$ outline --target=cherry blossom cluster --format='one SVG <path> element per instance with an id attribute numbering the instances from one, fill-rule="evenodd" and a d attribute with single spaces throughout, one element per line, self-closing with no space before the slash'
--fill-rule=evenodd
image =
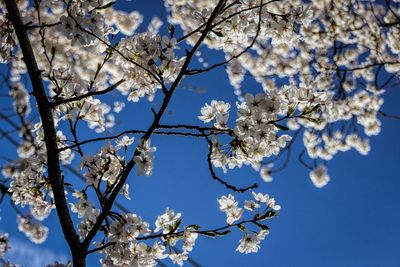
<path id="1" fill-rule="evenodd" d="M 0 259 L 2 259 L 3 258 L 5 253 L 10 249 L 8 234 L 6 233 L 3 234 L 0 234 Z"/>
<path id="2" fill-rule="evenodd" d="M 22 116 L 25 116 L 29 114 L 31 109 L 29 99 L 29 95 L 27 91 L 24 86 L 20 83 L 15 83 L 10 86 L 10 94 L 12 97 L 14 101 L 13 103 L 15 111 Z"/>
<path id="3" fill-rule="evenodd" d="M 155 243 L 151 248 L 144 243 L 133 243 L 127 247 L 127 245 L 122 245 L 119 243 L 116 245 L 112 246 L 105 249 L 106 258 L 101 260 L 102 266 L 156 266 L 157 262 L 156 259 L 160 258 L 165 248 L 161 244 Z"/>
<path id="4" fill-rule="evenodd" d="M 110 142 L 106 146 L 102 147 L 100 151 L 96 155 L 87 157 L 83 159 L 81 163 L 81 167 L 86 167 L 87 171 L 84 175 L 86 178 L 86 184 L 96 186 L 94 187 L 99 187 L 99 185 L 102 180 L 106 182 L 108 186 L 112 186 L 116 181 L 118 175 L 124 166 L 123 161 L 123 157 L 119 156 L 117 153 L 120 146 L 113 146 Z"/>
<path id="5" fill-rule="evenodd" d="M 16 162 L 3 168 L 2 173 L 6 178 L 12 178 L 9 191 L 13 194 L 11 197 L 15 204 L 23 207 L 28 204 L 31 212 L 35 219 L 42 220 L 47 218 L 54 206 L 46 200 L 47 189 L 48 185 L 47 181 L 43 179 L 43 164 L 40 159 L 33 160 L 36 158 L 32 157 L 28 159 L 22 159 L 18 162 Z"/>
<path id="6" fill-rule="evenodd" d="M 67 10 L 67 15 L 60 16 L 60 22 L 59 29 L 66 37 L 72 41 L 72 44 L 78 43 L 85 46 L 93 45 L 98 43 L 98 40 L 94 37 L 96 36 L 104 40 L 108 34 L 113 32 L 112 28 L 108 27 L 105 23 L 105 17 L 99 12 L 97 10 L 102 8 L 106 3 L 102 0 L 91 0 L 87 1 L 72 1 L 68 3 Z M 93 35 L 88 34 L 87 31 L 90 31 Z"/>
<path id="7" fill-rule="evenodd" d="M 143 173 L 147 176 L 151 175 L 153 170 L 154 152 L 156 151 L 156 147 L 152 147 L 151 144 L 151 140 L 149 139 L 146 140 L 142 139 L 141 143 L 138 147 L 137 150 L 140 154 L 136 156 L 135 155 L 134 160 L 137 165 L 138 171 L 137 173 L 140 177 Z"/>
<path id="8" fill-rule="evenodd" d="M 250 76 L 262 86 L 265 91 L 273 91 L 289 83 L 297 88 L 306 83 L 312 91 L 325 91 L 331 100 L 307 118 L 299 117 L 287 120 L 287 126 L 292 130 L 298 130 L 302 127 L 306 128 L 305 135 L 312 131 L 318 138 L 311 142 L 305 142 L 309 157 L 329 160 L 339 151 L 346 151 L 353 147 L 364 155 L 370 151 L 368 139 L 364 137 L 379 134 L 381 125 L 378 115 L 383 103 L 383 93 L 398 77 L 400 65 L 397 40 L 399 39 L 398 21 L 399 5 L 387 2 L 361 2 L 349 5 L 347 1 L 331 1 L 292 1 L 292 6 L 300 5 L 307 6 L 306 10 L 313 13 L 312 19 L 299 25 L 300 45 L 286 45 L 290 42 L 272 45 L 265 44 L 260 41 L 238 58 L 230 61 L 226 69 L 231 83 L 240 101 L 244 99 L 242 84 L 246 76 Z M 283 5 L 274 5 L 274 13 L 284 14 L 288 8 Z M 225 59 L 231 58 L 233 54 L 228 52 Z M 310 139 L 304 135 L 304 140 Z M 339 134 L 336 129 L 341 129 Z"/>
<path id="9" fill-rule="evenodd" d="M 327 173 L 327 169 L 324 165 L 320 165 L 318 166 L 310 172 L 310 178 L 313 183 L 317 188 L 321 188 L 325 186 L 330 180 L 330 178 L 328 174 Z"/>
<path id="10" fill-rule="evenodd" d="M 236 201 L 235 200 L 233 195 L 229 194 L 228 196 L 223 196 L 219 199 L 218 200 L 220 206 L 220 210 L 224 212 L 226 212 L 225 213 L 227 217 L 226 221 L 228 224 L 232 224 L 236 221 L 241 219 L 243 213 L 243 209 L 238 207 L 238 202 Z"/>
<path id="11" fill-rule="evenodd" d="M 167 257 L 171 259 L 173 263 L 182 266 L 184 261 L 188 259 L 188 253 L 192 250 L 198 235 L 196 231 L 199 227 L 191 226 L 186 227 L 183 231 L 179 231 L 179 227 L 181 223 L 181 214 L 176 212 L 171 209 L 167 208 L 164 214 L 157 217 L 154 231 L 150 230 L 149 224 L 136 215 L 130 213 L 122 215 L 112 223 L 108 232 L 107 237 L 110 245 L 103 250 L 106 256 L 101 262 L 103 266 L 156 266 L 158 261 Z M 145 239 L 152 233 L 156 233 L 162 231 L 161 238 L 162 242 L 158 241 L 154 241 L 151 245 L 138 240 Z M 182 240 L 182 252 L 167 251 L 165 246 L 175 246 L 179 240 Z M 99 243 L 98 246 L 103 245 Z"/>
<path id="12" fill-rule="evenodd" d="M 308 130 L 304 132 L 303 138 L 303 142 L 307 150 L 308 154 L 311 158 L 320 158 L 324 160 L 328 160 L 332 159 L 335 154 L 340 151 L 347 151 L 352 148 L 356 149 L 359 153 L 364 155 L 368 154 L 370 148 L 369 144 L 368 139 L 361 139 L 358 135 L 354 134 L 347 135 L 347 136 L 338 130 L 333 133 L 329 135 L 325 133 L 322 133 Z"/>
<path id="13" fill-rule="evenodd" d="M 243 102 L 238 102 L 236 106 L 238 110 L 237 114 L 236 125 L 233 131 L 233 139 L 227 147 L 217 141 L 214 142 L 212 157 L 212 161 L 215 167 L 220 167 L 226 172 L 226 164 L 231 169 L 235 167 L 240 167 L 244 164 L 251 165 L 258 170 L 264 157 L 269 157 L 272 155 L 278 155 L 281 149 L 285 147 L 287 142 L 291 140 L 291 136 L 284 134 L 278 137 L 278 131 L 285 128 L 278 123 L 280 120 L 288 118 L 293 115 L 296 109 L 301 112 L 301 116 L 308 120 L 312 119 L 310 106 L 315 107 L 318 105 L 327 105 L 329 101 L 329 93 L 312 90 L 310 87 L 304 86 L 297 88 L 293 86 L 285 86 L 280 90 L 267 91 L 256 95 L 246 94 Z M 215 120 L 214 127 L 223 129 L 227 127 L 230 105 L 221 101 L 212 101 L 210 105 L 206 104 L 201 110 L 202 115 L 198 118 L 206 123 Z M 279 119 L 278 115 L 282 115 L 286 113 L 286 117 Z"/>
<path id="14" fill-rule="evenodd" d="M 341 120 L 349 120 L 355 117 L 358 124 L 363 127 L 364 132 L 367 136 L 378 135 L 380 131 L 381 124 L 377 116 L 380 109 L 383 103 L 383 99 L 377 94 L 372 93 L 372 94 L 365 91 L 357 91 L 354 95 L 347 98 L 343 100 L 334 101 L 333 103 L 331 113 L 326 114 L 326 120 L 329 122 L 333 122 Z"/>
<path id="15" fill-rule="evenodd" d="M 5 14 L 2 9 L 2 5 L 0 2 L 0 63 L 3 63 L 8 61 L 13 55 L 13 50 L 16 44 L 15 41 L 15 37 L 13 33 L 13 29 L 10 21 L 6 18 Z"/>
<path id="16" fill-rule="evenodd" d="M 101 260 L 102 266 L 153 266 L 157 265 L 157 260 L 163 258 L 164 256 L 165 247 L 159 242 L 154 242 L 153 246 L 148 246 L 145 242 L 137 242 L 136 238 L 140 235 L 146 235 L 150 233 L 149 224 L 136 215 L 134 214 L 125 214 L 120 219 L 113 222 L 108 233 L 108 238 L 110 242 L 113 242 L 113 245 L 108 247 L 104 250 L 106 257 Z"/>
<path id="17" fill-rule="evenodd" d="M 193 248 L 197 239 L 198 235 L 195 231 L 199 228 L 196 226 L 189 226 L 184 228 L 183 234 L 178 236 L 171 235 L 162 239 L 165 241 L 171 246 L 175 246 L 179 240 L 183 240 L 182 248 L 182 252 L 178 253 L 178 252 L 169 253 L 168 256 L 173 262 L 175 264 L 182 266 L 184 261 L 188 260 L 188 254 Z M 164 214 L 158 216 L 155 225 L 156 227 L 154 231 L 157 232 L 162 231 L 163 234 L 169 234 L 177 232 L 180 224 L 181 224 L 181 213 L 176 213 L 174 210 L 167 208 Z"/>
<path id="18" fill-rule="evenodd" d="M 43 129 L 40 123 L 36 123 L 33 128 L 29 133 L 25 133 L 25 138 L 17 149 L 20 159 L 9 163 L 2 168 L 2 173 L 5 178 L 11 179 L 9 191 L 12 194 L 11 197 L 15 204 L 24 207 L 28 204 L 32 216 L 36 219 L 41 221 L 48 217 L 54 207 L 53 198 L 50 184 L 46 176 L 46 161 L 47 157 L 46 152 Z M 66 149 L 59 154 L 60 159 L 63 164 L 70 164 L 74 156 L 70 149 Z M 57 131 L 57 138 L 60 149 L 66 145 L 63 142 L 66 138 L 61 131 Z M 28 138 L 33 138 L 33 140 Z"/>
<path id="19" fill-rule="evenodd" d="M 55 110 L 58 115 L 59 120 L 73 121 L 80 120 L 87 122 L 88 127 L 95 130 L 97 132 L 102 132 L 107 129 L 112 128 L 115 124 L 115 118 L 111 111 L 111 107 L 107 104 L 94 97 L 86 97 L 81 100 L 68 102 L 68 103 L 58 105 Z M 86 89 L 79 83 L 75 83 L 70 81 L 65 81 L 67 82 L 61 83 L 62 87 L 60 87 L 60 82 L 58 82 L 57 87 L 50 86 L 52 95 L 56 99 L 65 99 L 82 96 L 87 93 Z"/>
<path id="20" fill-rule="evenodd" d="M 247 47 L 251 45 L 253 39 L 257 37 L 262 40 L 271 39 L 273 45 L 278 45 L 282 43 L 290 44 L 294 44 L 298 42 L 299 37 L 295 30 L 297 24 L 308 24 L 311 18 L 312 14 L 311 10 L 300 5 L 294 7 L 287 1 L 282 1 L 281 6 L 293 7 L 285 13 L 281 13 L 273 12 L 275 7 L 273 3 L 261 0 L 245 0 L 235 1 L 231 0 L 226 2 L 215 23 L 212 31 L 208 36 L 206 43 L 210 48 L 221 49 L 229 53 L 237 51 L 238 47 Z M 181 1 L 165 0 L 165 6 L 170 11 L 169 22 L 173 24 L 178 24 L 183 30 L 185 34 L 195 33 L 188 36 L 187 41 L 193 45 L 201 34 L 195 31 L 207 21 L 218 2 L 217 0 L 205 1 Z"/>
<path id="21" fill-rule="evenodd" d="M 70 1 L 66 7 L 59 1 L 58 9 L 52 10 L 56 13 L 61 13 L 64 8 L 66 12 L 60 19 L 59 30 L 72 41 L 72 44 L 80 42 L 79 43 L 86 46 L 99 44 L 99 40 L 107 40 L 109 34 L 115 34 L 119 32 L 125 35 L 132 35 L 143 20 L 143 16 L 135 10 L 129 13 L 120 10 L 116 10 L 111 7 L 113 1 L 93 0 L 89 1 Z M 52 6 L 54 9 L 54 4 Z"/>
<path id="22" fill-rule="evenodd" d="M 40 244 L 44 242 L 46 239 L 48 235 L 48 228 L 40 223 L 38 222 L 34 222 L 31 218 L 18 215 L 17 218 L 18 225 L 18 229 L 19 231 L 24 233 L 32 242 L 36 244 Z"/>
<path id="23" fill-rule="evenodd" d="M 94 207 L 97 202 L 104 208 L 103 202 L 114 188 L 123 188 L 119 193 L 129 199 L 129 185 L 118 184 L 126 166 L 126 156 L 135 139 L 125 136 L 103 146 L 96 155 L 88 156 L 82 149 L 76 131 L 80 120 L 96 132 L 112 131 L 117 121 L 115 117 L 125 106 L 124 102 L 116 101 L 113 94 L 101 96 L 115 90 L 125 95 L 128 101 L 137 102 L 145 96 L 151 101 L 158 91 L 172 95 L 176 78 L 204 72 L 214 62 L 198 49 L 194 54 L 204 69 L 192 69 L 194 64 L 182 65 L 191 55 L 189 47 L 184 57 L 178 54 L 179 47 L 194 46 L 205 29 L 209 29 L 203 43 L 210 49 L 222 50 L 226 62 L 212 66 L 225 66 L 231 84 L 238 98 L 236 118 L 230 115 L 231 103 L 213 100 L 201 108 L 200 121 L 212 124 L 209 137 L 204 134 L 211 147 L 209 162 L 225 171 L 248 164 L 258 171 L 264 181 L 272 181 L 273 165 L 263 162 L 283 153 L 295 134 L 302 133 L 306 153 L 314 162 L 310 174 L 311 182 L 320 189 L 330 182 L 326 162 L 336 154 L 353 148 L 365 156 L 371 149 L 367 137 L 379 134 L 381 123 L 378 117 L 383 103 L 383 94 L 391 79 L 396 80 L 400 71 L 400 54 L 399 5 L 384 6 L 380 1 L 364 2 L 349 5 L 347 0 L 329 1 L 313 0 L 309 1 L 227 0 L 215 11 L 218 1 L 164 0 L 170 24 L 168 37 L 157 34 L 163 22 L 154 16 L 145 32 L 136 32 L 144 17 L 136 11 L 127 12 L 114 9 L 110 0 L 41 0 L 30 6 L 30 1 L 22 0 L 17 2 L 43 79 L 55 128 L 59 158 L 62 164 L 70 165 L 76 155 L 80 156 L 87 187 L 72 194 L 78 200 L 69 207 L 79 217 L 78 231 L 81 238 L 86 237 L 103 211 Z M 10 187 L 11 198 L 16 205 L 29 206 L 29 216 L 18 216 L 19 228 L 35 243 L 44 242 L 49 230 L 40 223 L 56 207 L 47 172 L 47 159 L 44 130 L 41 121 L 27 119 L 33 108 L 25 81 L 27 70 L 21 49 L 16 46 L 16 37 L 4 5 L 0 2 L 0 62 L 10 64 L 10 94 L 15 112 L 22 126 L 19 132 L 18 159 L 2 166 L 2 173 Z M 199 235 L 218 236 L 229 232 L 200 230 L 198 225 L 182 226 L 182 215 L 169 208 L 156 219 L 154 232 L 140 216 L 132 213 L 120 214 L 110 210 L 100 228 L 106 235 L 96 248 L 104 253 L 102 266 L 156 266 L 158 261 L 168 257 L 175 264 L 183 266 Z M 269 231 L 263 221 L 276 215 L 280 209 L 273 198 L 253 191 L 253 199 L 245 201 L 242 207 L 232 194 L 218 198 L 219 209 L 225 213 L 227 226 L 222 229 L 238 228 L 245 233 L 236 250 L 243 254 L 257 252 Z M 150 176 L 153 170 L 155 147 L 151 145 L 149 130 L 140 141 L 131 160 L 140 175 Z M 250 94 L 243 85 L 247 78 L 256 80 L 264 92 Z M 0 258 L 8 248 L 7 236 L 0 234 Z M 181 27 L 183 36 L 178 39 L 173 24 Z M 95 191 L 99 202 L 91 201 L 89 189 Z M 243 220 L 245 210 L 253 213 L 250 220 Z M 259 228 L 255 231 L 245 228 L 246 223 Z M 213 23 L 206 23 L 213 15 Z M 178 243 L 182 249 L 176 250 Z"/>
<path id="24" fill-rule="evenodd" d="M 78 228 L 79 234 L 81 238 L 84 238 L 91 229 L 96 221 L 98 215 L 99 215 L 100 211 L 94 207 L 94 204 L 88 200 L 86 193 L 83 191 L 74 191 L 73 196 L 79 200 L 75 203 L 71 203 L 70 205 L 71 207 L 71 211 L 78 214 L 78 218 L 82 218 L 82 221 L 78 224 Z"/>
<path id="25" fill-rule="evenodd" d="M 206 123 L 213 121 L 214 121 L 214 127 L 218 128 L 219 129 L 225 129 L 227 128 L 227 124 L 229 117 L 230 104 L 225 102 L 221 101 L 212 100 L 210 105 L 206 103 L 205 106 L 201 108 L 201 116 L 198 116 L 199 119 Z"/>
<path id="26" fill-rule="evenodd" d="M 130 37 L 124 38 L 119 42 L 118 48 L 121 54 L 116 55 L 116 64 L 120 67 L 126 82 L 117 88 L 124 94 L 128 95 L 128 100 L 136 102 L 142 97 L 146 96 L 152 100 L 156 91 L 162 87 L 162 83 L 170 83 L 175 79 L 182 65 L 185 58 L 179 58 L 175 56 L 176 43 L 176 39 L 145 32 Z"/>
<path id="27" fill-rule="evenodd" d="M 238 223 L 238 228 L 246 234 L 240 241 L 240 243 L 236 250 L 245 254 L 257 252 L 260 247 L 260 243 L 269 233 L 268 227 L 260 223 L 267 218 L 281 209 L 280 205 L 277 205 L 274 198 L 270 198 L 268 194 L 264 194 L 252 192 L 254 200 L 246 200 L 243 208 L 238 207 L 239 203 L 235 199 L 233 195 L 223 196 L 218 200 L 220 206 L 219 209 L 226 213 L 228 225 L 231 225 L 242 218 L 244 208 L 254 214 L 253 220 L 250 221 L 261 229 L 259 232 L 250 231 L 243 225 L 246 223 Z"/>

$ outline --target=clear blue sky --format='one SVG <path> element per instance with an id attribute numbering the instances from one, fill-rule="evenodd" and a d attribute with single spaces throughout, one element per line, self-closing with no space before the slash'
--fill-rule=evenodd
<path id="1" fill-rule="evenodd" d="M 384 119 L 380 136 L 371 138 L 371 151 L 368 156 L 362 156 L 353 151 L 339 154 L 329 163 L 330 184 L 321 189 L 315 188 L 308 177 L 308 171 L 296 159 L 303 143 L 297 142 L 290 164 L 286 170 L 275 175 L 273 183 L 264 183 L 250 167 L 220 175 L 236 185 L 248 185 L 258 181 L 260 186 L 259 191 L 270 193 L 282 207 L 281 215 L 270 222 L 271 233 L 262 244 L 259 253 L 246 255 L 235 252 L 241 232 L 217 239 L 199 238 L 191 256 L 203 266 L 269 266 L 274 267 L 285 266 L 400 266 L 400 177 L 398 167 L 400 163 L 400 121 Z M 170 137 L 158 136 L 151 139 L 157 148 L 154 174 L 150 177 L 137 177 L 134 173 L 129 180 L 132 202 L 122 201 L 130 209 L 153 225 L 156 217 L 169 207 L 183 214 L 183 223 L 187 225 L 195 223 L 210 228 L 224 224 L 225 215 L 219 211 L 216 198 L 230 192 L 210 178 L 206 161 L 207 145 L 204 140 L 185 137 Z M 223 68 L 201 76 L 184 80 L 182 84 L 195 86 L 204 89 L 207 93 L 198 93 L 185 89 L 178 90 L 163 123 L 203 124 L 196 119 L 202 105 L 214 98 L 235 103 L 235 97 Z M 69 255 L 54 212 L 45 223 L 50 229 L 50 236 L 43 245 L 35 246 L 16 230 L 15 213 L 5 202 L 1 207 L 0 231 L 7 231 L 13 237 L 16 251 L 9 256 L 17 261 L 31 267 L 33 256 L 41 259 L 62 258 Z M 161 102 L 159 95 L 152 104 L 144 100 L 138 104 L 130 103 L 123 113 L 115 130 L 145 128 L 152 116 L 148 107 L 157 108 Z M 153 15 L 163 15 L 163 8 L 159 1 L 121 1 L 120 7 L 127 10 L 138 10 L 145 15 L 144 30 Z M 396 88 L 386 93 L 383 110 L 388 113 L 399 114 L 400 89 Z M 98 266 L 98 258 L 94 256 L 88 258 L 91 266 Z M 26 246 L 30 250 L 38 249 L 36 255 L 21 252 Z M 250 91 L 262 89 L 249 82 Z M 249 193 L 237 198 L 242 201 L 251 197 Z M 210 60 L 222 56 L 217 53 L 211 53 Z M 91 145 L 86 151 L 96 152 Z M 70 174 L 66 179 L 76 179 Z M 5 145 L 4 149 L 14 149 Z M 122 99 L 117 93 L 115 98 Z"/>

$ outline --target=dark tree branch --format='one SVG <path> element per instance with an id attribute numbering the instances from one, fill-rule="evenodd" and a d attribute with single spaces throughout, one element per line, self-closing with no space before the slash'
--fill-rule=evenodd
<path id="1" fill-rule="evenodd" d="M 49 104 L 53 107 L 63 104 L 66 104 L 72 102 L 81 100 L 91 96 L 102 95 L 114 90 L 115 89 L 121 84 L 125 81 L 122 79 L 105 89 L 98 91 L 94 91 L 81 95 L 74 97 L 62 99 L 59 99 Z"/>
<path id="2" fill-rule="evenodd" d="M 255 182 L 253 185 L 243 188 L 238 188 L 232 185 L 218 177 L 215 172 L 213 168 L 213 163 L 212 165 L 211 157 L 213 149 L 213 145 L 211 141 L 208 137 L 209 136 L 204 135 L 209 147 L 209 151 L 207 156 L 207 160 L 210 173 L 213 179 L 214 179 L 222 184 L 227 188 L 235 192 L 242 193 L 247 191 L 258 187 L 258 186 Z M 205 134 L 204 131 L 200 131 L 204 134 Z"/>
<path id="3" fill-rule="evenodd" d="M 74 266 L 85 266 L 84 254 L 81 248 L 79 237 L 75 230 L 66 201 L 60 166 L 59 155 L 57 144 L 56 134 L 53 116 L 42 81 L 41 74 L 38 68 L 32 47 L 29 39 L 17 5 L 14 0 L 4 0 L 11 21 L 19 41 L 20 46 L 32 85 L 33 90 L 33 94 L 36 99 L 42 123 L 45 138 L 45 142 L 47 153 L 47 163 L 48 175 L 54 197 L 57 212 L 62 230 L 71 250 L 74 262 Z"/>
<path id="4" fill-rule="evenodd" d="M 170 101 L 175 90 L 178 86 L 184 75 L 195 53 L 200 46 L 210 30 L 212 25 L 212 23 L 219 13 L 221 9 L 225 4 L 225 0 L 220 0 L 212 13 L 206 26 L 198 40 L 191 50 L 187 55 L 182 67 L 175 80 L 172 84 L 170 88 L 166 93 L 161 107 L 154 119 L 153 122 L 141 139 L 144 140 L 148 140 L 157 128 L 162 117 L 167 108 Z M 102 211 L 98 217 L 95 224 L 86 237 L 83 242 L 83 245 L 86 251 L 91 242 L 100 228 L 112 207 L 115 200 L 126 181 L 131 171 L 135 165 L 134 157 L 139 155 L 140 153 L 138 149 L 136 149 L 132 158 L 118 176 L 116 180 L 117 182 L 109 198 L 108 198 Z"/>

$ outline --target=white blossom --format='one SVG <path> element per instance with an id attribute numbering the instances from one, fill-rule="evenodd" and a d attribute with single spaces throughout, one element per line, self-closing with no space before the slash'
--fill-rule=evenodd
<path id="1" fill-rule="evenodd" d="M 327 168 L 323 165 L 321 165 L 317 167 L 310 172 L 310 178 L 313 183 L 317 188 L 321 188 L 327 185 L 327 184 L 330 180 L 330 178 L 327 173 Z"/>

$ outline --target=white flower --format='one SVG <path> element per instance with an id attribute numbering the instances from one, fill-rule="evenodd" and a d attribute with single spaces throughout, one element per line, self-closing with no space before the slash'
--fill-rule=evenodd
<path id="1" fill-rule="evenodd" d="M 124 184 L 120 193 L 125 196 L 128 200 L 131 200 L 130 195 L 129 188 L 129 184 Z"/>
<path id="2" fill-rule="evenodd" d="M 265 165 L 260 168 L 260 175 L 262 179 L 266 182 L 272 182 L 272 178 L 270 170 L 271 170 L 272 164 L 268 164 L 270 165 Z"/>
<path id="3" fill-rule="evenodd" d="M 330 178 L 327 173 L 327 169 L 324 165 L 320 165 L 310 172 L 310 178 L 313 183 L 317 188 L 321 188 L 325 186 L 330 180 Z"/>
<path id="4" fill-rule="evenodd" d="M 188 227 L 184 230 L 183 239 L 184 237 L 184 242 L 183 247 L 182 247 L 185 252 L 190 251 L 192 251 L 194 245 L 199 234 L 194 231 L 196 230 L 190 227 Z"/>
<path id="5" fill-rule="evenodd" d="M 231 224 L 240 219 L 241 219 L 244 210 L 238 207 L 238 202 L 235 201 L 234 197 L 230 194 L 227 196 L 223 196 L 219 199 L 217 199 L 220 205 L 220 210 L 225 212 L 226 216 L 227 216 L 227 220 L 226 220 L 228 224 Z"/>
<path id="6" fill-rule="evenodd" d="M 267 203 L 269 200 L 269 195 L 267 194 L 263 195 L 262 193 L 258 193 L 252 192 L 252 194 L 254 198 L 257 202 L 263 203 Z"/>
<path id="7" fill-rule="evenodd" d="M 259 203 L 257 203 L 251 200 L 249 201 L 250 200 L 246 200 L 245 203 L 244 208 L 248 210 L 253 211 L 258 208 L 260 207 Z"/>
<path id="8" fill-rule="evenodd" d="M 239 202 L 236 202 L 233 195 L 229 194 L 228 196 L 222 196 L 218 201 L 220 205 L 220 210 L 223 211 L 227 211 L 232 208 L 237 207 L 238 203 Z"/>
<path id="9" fill-rule="evenodd" d="M 47 238 L 48 234 L 48 228 L 45 226 L 39 223 L 33 223 L 29 218 L 25 218 L 19 215 L 17 216 L 18 226 L 18 230 L 24 233 L 32 242 L 36 244 L 40 244 L 44 242 Z"/>
<path id="10" fill-rule="evenodd" d="M 210 122 L 211 121 L 215 118 L 215 109 L 213 107 L 206 103 L 204 107 L 201 108 L 201 116 L 198 116 L 199 119 L 206 123 Z"/>
<path id="11" fill-rule="evenodd" d="M 124 107 L 125 107 L 125 103 L 120 101 L 115 101 L 114 104 L 113 110 L 116 114 L 117 113 L 121 112 Z"/>
<path id="12" fill-rule="evenodd" d="M 135 161 L 138 167 L 138 171 L 136 175 L 141 176 L 144 172 L 146 176 L 150 176 L 152 174 L 153 166 L 153 155 L 147 154 L 142 154 L 138 156 L 136 156 L 134 157 L 134 161 Z"/>
<path id="13" fill-rule="evenodd" d="M 230 104 L 225 102 L 221 101 L 212 100 L 210 105 L 206 103 L 204 107 L 201 108 L 201 116 L 198 116 L 199 119 L 206 123 L 210 122 L 215 119 L 214 127 L 221 129 L 226 129 L 227 127 L 227 122 L 229 118 L 229 114 Z"/>
<path id="14" fill-rule="evenodd" d="M 276 203 L 274 198 L 270 198 L 268 201 L 267 206 L 276 211 L 279 211 L 281 208 L 281 206 L 276 204 Z"/>
<path id="15" fill-rule="evenodd" d="M 243 209 L 241 208 L 236 207 L 232 208 L 227 211 L 226 210 L 227 219 L 228 220 L 226 220 L 228 224 L 232 224 L 236 221 L 241 219 L 243 213 Z"/>
<path id="16" fill-rule="evenodd" d="M 240 240 L 240 243 L 236 250 L 242 253 L 248 254 L 249 253 L 253 253 L 257 252 L 260 247 L 260 245 L 259 247 L 260 242 L 259 238 L 254 234 L 248 234 Z"/>
<path id="17" fill-rule="evenodd" d="M 134 137 L 130 138 L 128 136 L 124 135 L 120 140 L 116 140 L 116 144 L 118 144 L 114 147 L 117 149 L 124 147 L 126 148 L 127 147 L 131 145 L 134 141 Z"/>
<path id="18" fill-rule="evenodd" d="M 167 208 L 165 212 L 165 213 L 160 216 L 158 216 L 156 221 L 155 223 L 156 229 L 153 231 L 156 232 L 161 231 L 162 229 L 164 234 L 168 233 L 173 230 L 173 229 L 180 220 L 181 216 L 181 213 L 175 213 L 175 211 L 171 209 Z"/>
<path id="19" fill-rule="evenodd" d="M 8 234 L 0 234 L 0 259 L 2 259 L 5 253 L 10 249 L 8 237 Z"/>
<path id="20" fill-rule="evenodd" d="M 188 258 L 188 254 L 186 253 L 178 253 L 180 254 L 174 253 L 172 253 L 168 255 L 171 260 L 172 260 L 174 264 L 178 264 L 179 266 L 183 266 L 183 262 L 187 260 Z"/>

